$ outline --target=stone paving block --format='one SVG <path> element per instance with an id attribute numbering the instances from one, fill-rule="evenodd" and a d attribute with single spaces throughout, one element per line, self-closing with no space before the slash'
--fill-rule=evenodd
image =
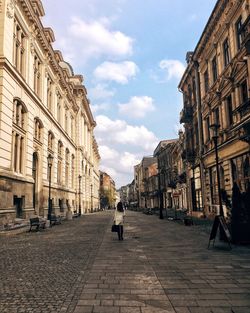
<path id="1" fill-rule="evenodd" d="M 91 312 L 96 313 L 120 313 L 120 308 L 118 307 L 102 306 L 94 306 L 93 311 Z"/>
<path id="2" fill-rule="evenodd" d="M 172 307 L 177 307 L 181 306 L 181 307 L 185 306 L 189 307 L 190 306 L 200 306 L 198 305 L 196 300 L 189 299 L 181 300 L 183 299 L 179 299 L 177 300 L 170 300 L 172 305 L 174 306 Z"/>
<path id="3" fill-rule="evenodd" d="M 89 306 L 100 305 L 100 300 L 96 299 L 92 300 L 79 300 L 77 304 L 79 306 Z"/>
<path id="4" fill-rule="evenodd" d="M 129 306 L 136 307 L 141 307 L 146 305 L 143 301 L 127 300 L 114 300 L 114 306 L 124 306 L 131 307 Z"/>
<path id="5" fill-rule="evenodd" d="M 190 311 L 188 307 L 179 307 L 175 308 L 176 313 L 190 313 Z"/>
<path id="6" fill-rule="evenodd" d="M 120 309 L 120 313 L 141 313 L 141 312 L 140 308 L 134 307 L 121 307 Z"/>
<path id="7" fill-rule="evenodd" d="M 84 293 L 85 292 L 81 293 L 80 297 L 79 295 L 79 300 L 86 300 L 84 299 L 88 300 L 92 300 L 96 298 L 96 294 Z"/>
<path id="8" fill-rule="evenodd" d="M 77 306 L 73 312 L 74 313 L 92 313 L 93 307 L 91 306 Z"/>
<path id="9" fill-rule="evenodd" d="M 250 307 L 250 299 L 241 299 L 239 300 L 229 300 L 229 303 L 233 306 L 238 307 L 243 306 L 241 307 L 248 306 Z"/>
<path id="10" fill-rule="evenodd" d="M 107 299 L 105 300 L 101 300 L 101 305 L 104 306 L 113 306 L 114 305 L 114 301 L 113 300 L 109 300 Z"/>
<path id="11" fill-rule="evenodd" d="M 198 306 L 203 307 L 230 307 L 231 305 L 229 301 L 225 300 L 215 300 L 209 299 L 211 300 L 197 300 Z"/>
<path id="12" fill-rule="evenodd" d="M 176 313 L 176 312 L 173 308 L 169 309 L 165 309 L 157 308 L 149 306 L 150 307 L 142 307 L 141 309 L 141 313 Z"/>

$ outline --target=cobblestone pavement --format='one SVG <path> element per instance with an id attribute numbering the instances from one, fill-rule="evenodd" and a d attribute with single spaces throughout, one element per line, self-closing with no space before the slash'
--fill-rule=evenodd
<path id="1" fill-rule="evenodd" d="M 225 243 L 216 242 L 213 249 L 207 250 L 208 235 L 197 226 L 188 227 L 172 221 L 158 219 L 157 216 L 150 216 L 135 212 L 126 211 L 125 241 L 118 241 L 115 234 L 110 232 L 112 220 L 112 212 L 108 211 L 85 216 L 41 232 L 24 233 L 16 235 L 0 236 L 0 313 L 43 313 L 99 313 L 103 312 L 112 313 L 250 313 L 250 247 L 233 246 L 231 252 Z"/>

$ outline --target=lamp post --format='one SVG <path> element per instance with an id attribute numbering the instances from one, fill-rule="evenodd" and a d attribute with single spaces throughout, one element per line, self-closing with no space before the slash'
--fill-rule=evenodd
<path id="1" fill-rule="evenodd" d="M 90 185 L 91 189 L 91 212 L 93 212 L 93 185 L 92 184 Z"/>
<path id="2" fill-rule="evenodd" d="M 163 192 L 161 186 L 161 170 L 159 166 L 159 160 L 158 162 L 158 185 L 159 201 L 159 218 L 161 219 L 165 218 L 163 216 Z"/>
<path id="3" fill-rule="evenodd" d="M 220 216 L 224 216 L 222 204 L 221 192 L 220 179 L 219 165 L 218 148 L 218 130 L 220 126 L 219 124 L 213 124 L 209 126 L 212 129 L 213 133 L 212 138 L 214 142 L 215 153 L 216 167 L 217 180 L 218 190 L 219 208 L 219 214 Z"/>
<path id="4" fill-rule="evenodd" d="M 80 175 L 78 176 L 79 182 L 79 213 L 78 211 L 80 217 L 81 215 L 81 180 L 82 176 Z"/>
<path id="5" fill-rule="evenodd" d="M 50 153 L 47 158 L 48 165 L 49 171 L 49 190 L 48 207 L 48 214 L 47 218 L 50 222 L 51 225 L 52 204 L 51 195 L 51 170 L 53 162 L 53 157 Z"/>

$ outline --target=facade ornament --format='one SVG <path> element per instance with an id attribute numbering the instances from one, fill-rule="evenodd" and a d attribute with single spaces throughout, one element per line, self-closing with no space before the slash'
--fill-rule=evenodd
<path id="1" fill-rule="evenodd" d="M 2 11 L 2 0 L 0 0 L 0 14 Z"/>
<path id="2" fill-rule="evenodd" d="M 12 19 L 14 17 L 14 13 L 15 7 L 17 1 L 15 0 L 9 0 L 8 4 L 7 5 L 7 9 L 6 14 L 8 18 Z M 1 2 L 0 4 L 1 6 Z"/>

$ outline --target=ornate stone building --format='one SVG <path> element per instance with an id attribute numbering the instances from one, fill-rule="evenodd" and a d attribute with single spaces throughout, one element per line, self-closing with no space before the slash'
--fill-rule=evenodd
<path id="1" fill-rule="evenodd" d="M 51 170 L 51 196 L 54 213 L 65 214 L 68 210 L 85 212 L 90 210 L 92 205 L 99 206 L 99 156 L 98 147 L 93 134 L 93 130 L 96 124 L 91 113 L 86 89 L 83 84 L 83 76 L 75 75 L 71 66 L 63 60 L 62 54 L 58 51 L 53 50 L 52 45 L 55 39 L 53 32 L 50 28 L 44 28 L 41 22 L 41 18 L 44 14 L 41 0 L 2 0 L 0 5 L 0 153 L 0 221 L 3 223 L 16 217 L 27 217 L 34 214 L 47 216 L 50 169 L 47 158 L 50 154 L 53 159 Z"/>
<path id="2" fill-rule="evenodd" d="M 236 183 L 242 193 L 246 192 L 250 182 L 249 150 L 250 138 L 250 103 L 249 98 L 250 74 L 250 43 L 249 26 L 250 0 L 218 0 L 198 43 L 193 53 L 187 53 L 188 65 L 179 85 L 179 87 L 183 93 L 184 104 L 180 121 L 184 123 L 186 140 L 185 145 L 185 158 L 187 162 L 187 181 L 189 193 L 189 209 L 197 213 L 216 214 L 219 210 L 219 195 L 218 180 L 224 197 L 223 202 L 223 208 L 225 216 L 231 208 L 226 206 L 231 200 L 233 184 Z M 217 177 L 215 153 L 218 152 L 218 165 L 219 181 Z"/>
<path id="3" fill-rule="evenodd" d="M 116 204 L 117 194 L 114 181 L 109 174 L 106 173 L 101 171 L 100 174 L 100 204 L 102 209 L 109 209 L 114 208 Z"/>

